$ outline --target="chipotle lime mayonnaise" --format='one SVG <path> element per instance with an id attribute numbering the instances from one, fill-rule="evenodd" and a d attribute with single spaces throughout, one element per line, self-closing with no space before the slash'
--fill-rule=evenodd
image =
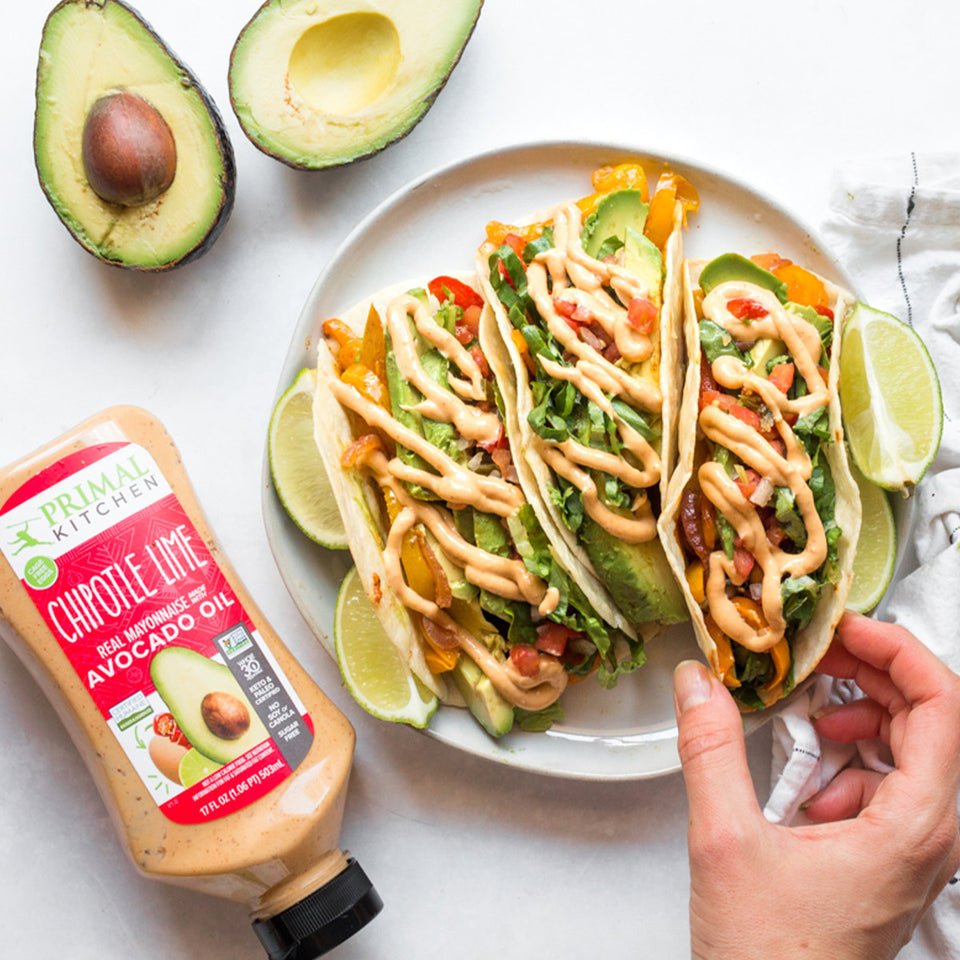
<path id="1" fill-rule="evenodd" d="M 349 722 L 321 692 L 276 636 L 220 551 L 199 507 L 171 438 L 154 416 L 133 407 L 115 407 L 98 415 L 0 473 L 0 625 L 7 640 L 41 686 L 79 748 L 137 868 L 147 876 L 250 904 L 255 930 L 271 957 L 314 957 L 347 938 L 378 912 L 382 903 L 358 864 L 339 849 L 338 840 L 355 737 Z"/>

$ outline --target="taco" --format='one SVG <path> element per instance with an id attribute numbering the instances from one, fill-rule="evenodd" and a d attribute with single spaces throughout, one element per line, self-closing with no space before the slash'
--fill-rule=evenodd
<path id="1" fill-rule="evenodd" d="M 388 633 L 415 675 L 446 702 L 456 702 L 457 690 L 489 732 L 501 736 L 517 722 L 526 730 L 546 729 L 561 713 L 556 702 L 568 683 L 595 671 L 605 686 L 643 662 L 642 643 L 605 623 L 581 590 L 575 570 L 559 561 L 522 491 L 501 412 L 511 389 L 494 373 L 505 366 L 492 318 L 471 277 L 441 276 L 422 287 L 405 285 L 383 291 L 339 318 L 325 321 L 318 353 L 314 422 L 316 443 L 326 464 L 360 578 Z"/>
<path id="2" fill-rule="evenodd" d="M 479 248 L 477 266 L 486 297 L 494 306 L 500 333 L 510 358 L 515 403 L 507 407 L 527 468 L 519 474 L 529 500 L 567 565 L 583 571 L 582 586 L 598 610 L 613 607 L 616 625 L 650 634 L 650 626 L 687 620 L 683 598 L 658 539 L 656 520 L 675 457 L 675 427 L 682 374 L 679 346 L 681 232 L 687 211 L 697 208 L 696 192 L 683 178 L 664 170 L 651 199 L 643 168 L 634 162 L 594 171 L 594 194 L 581 201 L 560 203 L 526 226 L 487 225 L 487 241 Z"/>
<path id="3" fill-rule="evenodd" d="M 859 498 L 844 444 L 838 391 L 840 328 L 854 299 L 838 286 L 773 253 L 749 259 L 728 253 L 707 263 L 687 261 L 684 268 L 684 330 L 688 361 L 679 424 L 679 459 L 659 525 L 669 557 L 683 588 L 697 637 L 709 664 L 745 709 L 758 709 L 775 701 L 810 674 L 827 649 L 847 598 L 860 522 Z"/>

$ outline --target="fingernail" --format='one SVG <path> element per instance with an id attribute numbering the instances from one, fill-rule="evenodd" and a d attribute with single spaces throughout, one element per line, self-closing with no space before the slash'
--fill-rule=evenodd
<path id="1" fill-rule="evenodd" d="M 844 706 L 843 703 L 826 705 L 810 713 L 810 719 L 815 722 L 823 717 L 836 712 Z"/>
<path id="2" fill-rule="evenodd" d="M 692 660 L 687 660 L 679 663 L 676 667 L 674 673 L 674 692 L 679 712 L 681 713 L 710 699 L 712 695 L 712 684 L 710 675 L 706 667 L 702 663 Z"/>

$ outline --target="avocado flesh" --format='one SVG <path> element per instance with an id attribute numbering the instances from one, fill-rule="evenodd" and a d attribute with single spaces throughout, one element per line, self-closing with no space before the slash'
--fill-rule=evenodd
<path id="1" fill-rule="evenodd" d="M 583 239 L 584 250 L 590 256 L 596 256 L 605 240 L 614 236 L 624 243 L 627 228 L 642 231 L 650 205 L 644 202 L 638 189 L 625 189 L 612 192 L 600 201 L 595 212 L 596 219 Z"/>
<path id="2" fill-rule="evenodd" d="M 150 673 L 154 686 L 193 748 L 218 764 L 227 764 L 267 739 L 269 735 L 240 686 L 228 668 L 190 649 L 177 646 L 168 646 L 159 651 L 151 661 Z M 249 712 L 250 724 L 246 731 L 235 739 L 225 739 L 213 733 L 204 720 L 201 710 L 202 701 L 207 694 L 213 692 L 226 693 L 243 703 Z"/>
<path id="3" fill-rule="evenodd" d="M 61 220 L 82 246 L 105 262 L 145 270 L 162 270 L 191 260 L 206 250 L 224 227 L 233 206 L 235 176 L 232 149 L 215 107 L 194 78 L 135 12 L 115 0 L 68 0 L 54 9 L 45 25 L 38 63 L 34 136 L 35 161 L 41 186 Z M 88 183 L 82 160 L 82 134 L 86 116 L 97 99 L 120 88 L 144 98 L 159 112 L 171 130 L 177 149 L 177 165 L 172 185 L 155 200 L 133 207 L 123 207 L 103 201 Z"/>
<path id="4" fill-rule="evenodd" d="M 739 281 L 751 283 L 774 292 L 781 302 L 787 302 L 787 285 L 772 273 L 739 254 L 729 253 L 717 257 L 706 265 L 700 273 L 699 284 L 705 294 L 721 283 L 731 281 Z"/>
<path id="5" fill-rule="evenodd" d="M 679 587 L 672 574 L 660 541 L 655 539 L 644 543 L 626 543 L 619 540 L 590 518 L 585 517 L 580 532 L 580 539 L 597 574 L 613 598 L 617 606 L 633 625 L 654 621 L 666 624 L 678 623 L 688 619 L 685 602 Z"/>
<path id="6" fill-rule="evenodd" d="M 232 106 L 245 133 L 260 150 L 294 167 L 314 169 L 340 165 L 377 152 L 408 133 L 427 112 L 458 61 L 479 16 L 482 0 L 449 0 L 441 5 L 424 0 L 380 0 L 375 13 L 359 2 L 355 8 L 333 0 L 268 0 L 242 30 L 232 50 L 229 77 Z"/>
<path id="7" fill-rule="evenodd" d="M 512 705 L 496 691 L 491 681 L 474 661 L 465 655 L 461 655 L 451 673 L 454 683 L 466 702 L 471 713 L 491 736 L 498 737 L 505 735 L 512 729 L 514 722 L 514 710 Z"/>
<path id="8" fill-rule="evenodd" d="M 659 307 L 662 301 L 662 288 L 664 275 L 662 255 L 658 247 L 638 230 L 629 226 L 625 230 L 623 257 L 623 266 L 641 282 L 653 302 Z"/>

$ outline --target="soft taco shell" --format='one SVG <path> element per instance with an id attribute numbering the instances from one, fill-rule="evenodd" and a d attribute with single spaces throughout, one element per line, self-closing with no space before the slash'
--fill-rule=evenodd
<path id="1" fill-rule="evenodd" d="M 861 518 L 859 495 L 851 473 L 844 441 L 838 386 L 842 322 L 856 301 L 848 292 L 822 277 L 834 315 L 834 333 L 829 370 L 829 423 L 833 441 L 824 449 L 835 486 L 835 518 L 842 531 L 838 546 L 838 577 L 836 583 L 825 583 L 811 620 L 791 641 L 794 683 L 798 684 L 811 674 L 829 647 L 836 627 L 843 613 L 853 576 L 853 565 Z M 707 261 L 686 260 L 682 268 L 683 318 L 683 336 L 687 361 L 678 422 L 678 463 L 671 478 L 658 525 L 667 556 L 685 597 L 698 642 L 713 671 L 719 675 L 718 650 L 706 627 L 703 611 L 690 590 L 685 573 L 686 562 L 680 541 L 679 516 L 682 493 L 698 465 L 694 462 L 698 424 L 701 350 L 694 292 L 699 286 L 699 276 Z"/>

